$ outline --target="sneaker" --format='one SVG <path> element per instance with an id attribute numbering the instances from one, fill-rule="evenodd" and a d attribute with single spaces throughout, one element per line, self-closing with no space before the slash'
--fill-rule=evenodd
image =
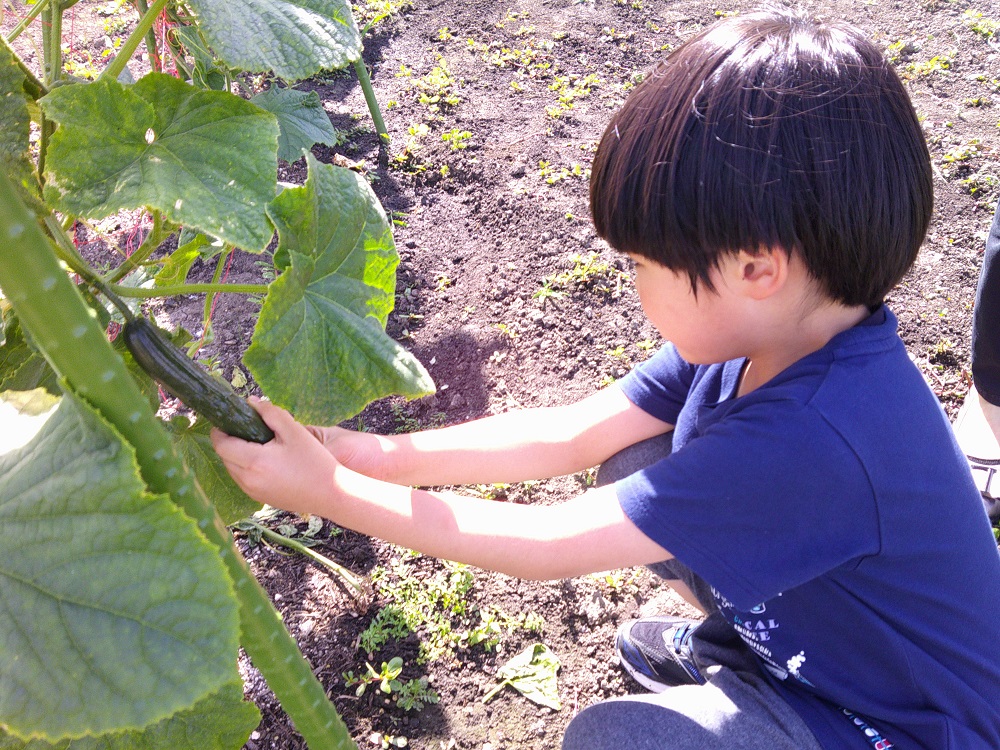
<path id="1" fill-rule="evenodd" d="M 700 622 L 681 618 L 664 616 L 627 621 L 621 625 L 616 636 L 616 646 L 622 666 L 639 684 L 652 692 L 660 693 L 669 687 L 690 684 L 704 684 L 706 680 L 693 661 L 690 639 Z"/>

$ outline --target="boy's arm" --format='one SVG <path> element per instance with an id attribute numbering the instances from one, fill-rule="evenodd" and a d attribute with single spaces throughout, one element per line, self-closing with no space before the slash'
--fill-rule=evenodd
<path id="1" fill-rule="evenodd" d="M 598 488 L 558 506 L 529 506 L 468 498 L 453 494 L 416 490 L 364 476 L 341 465 L 305 428 L 297 424 L 289 414 L 267 403 L 257 406 L 277 437 L 265 445 L 248 443 L 213 430 L 213 440 L 228 469 L 241 487 L 257 500 L 292 511 L 322 515 L 341 525 L 437 557 L 458 561 L 520 577 L 542 579 L 559 578 L 668 559 L 670 554 L 639 531 L 621 510 L 613 486 Z"/>
<path id="2" fill-rule="evenodd" d="M 398 484 L 423 486 L 524 481 L 574 473 L 597 465 L 626 446 L 670 430 L 672 426 L 650 415 L 631 403 L 619 388 L 612 386 L 576 403 L 564 406 L 518 410 L 444 428 L 394 436 L 381 436 L 332 428 L 310 428 L 339 461 L 364 474 Z"/>

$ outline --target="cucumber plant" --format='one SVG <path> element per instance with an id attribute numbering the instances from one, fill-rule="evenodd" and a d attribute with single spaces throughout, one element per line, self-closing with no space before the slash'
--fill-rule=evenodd
<path id="1" fill-rule="evenodd" d="M 204 293 L 206 320 L 212 296 L 226 292 L 264 298 L 245 363 L 266 395 L 305 422 L 334 423 L 352 416 L 374 399 L 395 392 L 412 398 L 434 390 L 423 366 L 383 331 L 393 300 L 397 256 L 386 214 L 362 177 L 307 156 L 306 184 L 277 190 L 279 135 L 291 133 L 287 105 L 263 109 L 230 91 L 241 71 L 270 71 L 289 83 L 360 59 L 360 37 L 346 0 L 232 0 L 223 5 L 209 0 L 137 0 L 141 20 L 95 82 L 66 79 L 61 58 L 61 20 L 74 0 L 39 0 L 30 11 L 44 24 L 42 68 L 34 71 L 0 37 L 0 406 L 59 401 L 33 440 L 0 457 L 0 536 L 8 553 L 0 565 L 0 748 L 240 748 L 260 717 L 243 699 L 236 655 L 241 644 L 312 749 L 355 747 L 341 719 L 235 546 L 227 526 L 256 509 L 228 478 L 208 445 L 206 420 L 159 419 L 157 388 L 123 345 L 108 341 L 109 302 L 131 314 L 145 298 Z M 125 210 L 147 212 L 152 227 L 139 249 L 115 267 L 97 270 L 80 255 L 67 232 L 77 219 L 98 220 Z M 197 257 L 222 266 L 233 251 L 264 252 L 277 232 L 273 280 L 267 285 L 188 282 L 188 272 Z M 172 58 L 179 77 L 155 71 L 133 83 L 123 72 L 140 44 L 154 45 L 153 23 L 163 13 L 171 27 L 164 49 L 148 49 L 159 70 Z M 202 378 L 147 329 L 138 329 L 139 350 L 153 353 L 154 366 Z M 207 412 L 222 402 L 222 419 L 237 406 L 209 387 L 195 406 Z M 282 148 L 307 148 L 300 126 Z M 176 235 L 176 250 L 155 260 L 155 250 Z M 153 286 L 132 284 L 137 272 L 154 273 Z"/>

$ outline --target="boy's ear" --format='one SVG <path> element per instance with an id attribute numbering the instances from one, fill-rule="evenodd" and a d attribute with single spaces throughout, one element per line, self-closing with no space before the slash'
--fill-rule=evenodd
<path id="1" fill-rule="evenodd" d="M 734 266 L 737 282 L 746 295 L 752 299 L 762 300 L 770 297 L 782 289 L 787 281 L 789 270 L 789 255 L 781 248 L 764 248 L 755 255 L 742 250 L 737 254 Z"/>

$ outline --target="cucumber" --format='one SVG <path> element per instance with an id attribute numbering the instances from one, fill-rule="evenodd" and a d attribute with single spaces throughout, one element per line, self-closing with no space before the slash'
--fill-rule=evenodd
<path id="1" fill-rule="evenodd" d="M 225 433 L 251 442 L 266 443 L 275 436 L 254 409 L 225 382 L 211 375 L 171 342 L 164 331 L 144 317 L 133 317 L 126 322 L 122 331 L 125 344 L 141 368 L 165 389 Z"/>

